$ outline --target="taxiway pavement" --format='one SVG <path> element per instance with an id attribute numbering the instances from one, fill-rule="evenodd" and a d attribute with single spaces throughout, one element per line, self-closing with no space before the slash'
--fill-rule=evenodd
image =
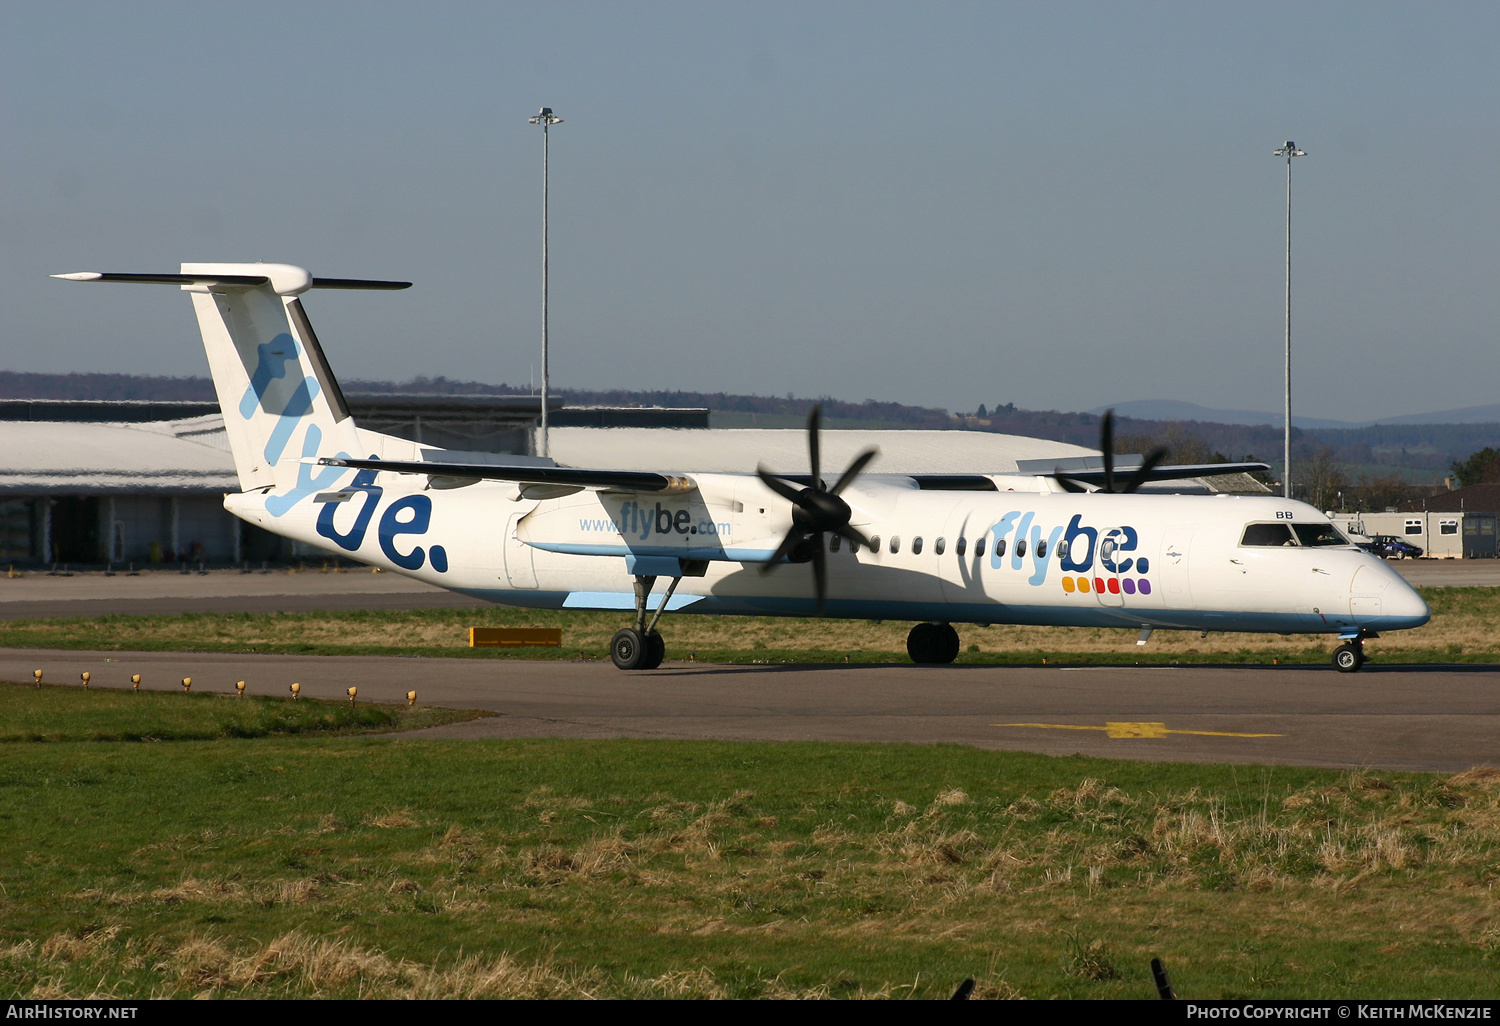
<path id="1" fill-rule="evenodd" d="M 91 671 L 93 687 L 128 688 L 130 674 L 141 673 L 144 688 L 181 691 L 180 678 L 192 676 L 192 689 L 232 695 L 240 678 L 252 694 L 288 695 L 291 681 L 301 682 L 304 696 L 339 700 L 355 684 L 361 701 L 399 702 L 414 688 L 421 703 L 494 711 L 500 716 L 403 735 L 407 737 L 499 739 L 525 737 L 708 739 L 755 741 L 813 740 L 892 743 L 954 743 L 984 748 L 1153 760 L 1447 771 L 1500 763 L 1500 666 L 1368 667 L 1358 674 L 1338 674 L 1330 668 L 1244 667 L 974 667 L 667 664 L 657 671 L 626 673 L 600 662 L 165 653 L 74 652 L 0 649 L 0 681 L 30 682 L 33 669 L 43 668 L 45 683 L 78 686 L 80 672 Z"/>

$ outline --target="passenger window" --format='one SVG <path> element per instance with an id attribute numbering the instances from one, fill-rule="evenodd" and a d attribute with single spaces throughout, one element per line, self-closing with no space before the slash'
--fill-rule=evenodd
<path id="1" fill-rule="evenodd" d="M 1054 550 L 1055 554 L 1061 559 L 1066 557 L 1068 552 L 1068 544 L 1066 540 L 1063 540 L 1058 542 Z"/>
<path id="2" fill-rule="evenodd" d="M 836 533 L 833 533 L 830 538 L 829 547 L 829 552 L 839 552 L 841 545 L 841 536 Z"/>
<path id="3" fill-rule="evenodd" d="M 1015 549 L 1015 555 L 1018 557 L 1023 557 L 1026 555 L 1027 547 L 1027 543 L 1025 539 L 1018 539 Z"/>
<path id="4" fill-rule="evenodd" d="M 1246 527 L 1241 543 L 1242 546 L 1272 547 L 1295 545 L 1290 526 L 1284 523 L 1267 523 L 1265 524 L 1251 524 Z"/>
<path id="5" fill-rule="evenodd" d="M 945 540 L 942 538 L 937 538 L 934 543 L 934 550 L 935 554 L 940 555 L 944 554 L 945 550 Z"/>
<path id="6" fill-rule="evenodd" d="M 893 536 L 889 541 L 889 551 L 893 554 L 900 552 L 900 536 Z"/>
<path id="7" fill-rule="evenodd" d="M 1293 528 L 1300 543 L 1305 546 L 1330 546 L 1351 544 L 1338 531 L 1332 524 L 1294 524 Z"/>
<path id="8" fill-rule="evenodd" d="M 881 547 L 881 540 L 879 535 L 871 535 L 869 538 L 870 546 L 872 553 L 879 554 Z"/>
<path id="9" fill-rule="evenodd" d="M 1115 548 L 1115 543 L 1113 539 L 1107 538 L 1100 543 L 1100 558 L 1106 560 L 1112 558 Z"/>
<path id="10" fill-rule="evenodd" d="M 1005 539 L 997 539 L 994 545 L 994 557 L 997 558 L 1003 557 L 1006 553 L 1007 543 Z M 976 556 L 983 556 L 983 551 L 984 541 L 982 538 L 976 546 Z"/>
<path id="11" fill-rule="evenodd" d="M 914 555 L 918 555 L 922 552 L 923 546 L 923 539 L 919 536 L 914 538 L 912 544 L 912 552 Z"/>
<path id="12" fill-rule="evenodd" d="M 965 538 L 960 537 L 956 543 L 956 554 L 961 557 L 965 556 L 967 546 Z M 978 545 L 983 546 L 981 541 Z M 941 539 L 938 544 L 941 545 Z"/>

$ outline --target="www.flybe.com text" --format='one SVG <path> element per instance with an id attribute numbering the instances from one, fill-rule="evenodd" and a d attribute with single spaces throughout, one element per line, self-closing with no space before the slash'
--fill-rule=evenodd
<path id="1" fill-rule="evenodd" d="M 731 524 L 695 518 L 688 509 L 670 510 L 658 502 L 653 508 L 644 507 L 632 499 L 623 504 L 617 519 L 579 519 L 580 530 L 592 533 L 601 532 L 645 539 L 654 534 L 705 535 L 723 538 L 731 534 Z"/>

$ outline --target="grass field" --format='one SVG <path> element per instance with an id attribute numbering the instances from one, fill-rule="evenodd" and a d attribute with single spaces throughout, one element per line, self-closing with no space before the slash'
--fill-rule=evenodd
<path id="1" fill-rule="evenodd" d="M 444 656 L 607 659 L 609 637 L 629 620 L 628 614 L 524 610 L 498 607 L 477 610 L 157 616 L 0 622 L 0 646 L 143 651 L 177 650 L 326 654 L 414 654 Z M 1102 663 L 1326 663 L 1338 641 L 1333 637 L 1236 634 L 1158 631 L 1144 648 L 1136 646 L 1136 629 L 960 626 L 963 662 L 994 663 L 1079 662 Z M 669 658 L 721 662 L 786 661 L 853 662 L 905 661 L 906 622 L 668 615 L 662 623 Z M 1432 622 L 1418 630 L 1391 634 L 1367 645 L 1369 657 L 1382 662 L 1500 662 L 1500 588 L 1428 588 L 1421 592 L 1435 613 Z M 501 625 L 560 626 L 564 637 L 562 649 L 468 649 L 467 627 Z"/>
<path id="2" fill-rule="evenodd" d="M 1451 776 L 1133 763 L 920 746 L 545 741 L 465 742 L 347 736 L 348 725 L 310 712 L 304 734 L 198 741 L 29 741 L 34 736 L 112 737 L 130 694 L 0 687 L 0 722 L 32 721 L 0 742 L 0 992 L 9 997 L 365 996 L 384 997 L 940 997 L 971 975 L 988 997 L 1150 997 L 1149 958 L 1163 957 L 1183 997 L 1493 997 L 1500 950 L 1500 771 Z M 161 694 L 136 709 L 132 736 L 225 736 L 228 697 Z"/>

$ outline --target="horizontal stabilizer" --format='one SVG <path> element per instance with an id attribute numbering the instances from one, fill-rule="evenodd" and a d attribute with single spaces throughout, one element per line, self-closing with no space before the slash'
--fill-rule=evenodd
<path id="1" fill-rule="evenodd" d="M 317 465 L 408 474 L 424 474 L 428 476 L 576 486 L 583 488 L 599 488 L 619 491 L 676 492 L 693 490 L 696 486 L 689 478 L 648 472 L 566 468 L 561 467 L 450 463 L 433 461 L 401 461 L 326 457 L 316 460 Z"/>
<path id="2" fill-rule="evenodd" d="M 147 274 L 104 272 L 76 272 L 51 276 L 62 280 L 187 285 L 214 285 L 244 287 L 264 286 L 273 282 L 270 275 L 219 274 Z M 410 287 L 412 282 L 337 278 L 312 278 L 306 287 L 314 289 L 397 290 Z"/>

